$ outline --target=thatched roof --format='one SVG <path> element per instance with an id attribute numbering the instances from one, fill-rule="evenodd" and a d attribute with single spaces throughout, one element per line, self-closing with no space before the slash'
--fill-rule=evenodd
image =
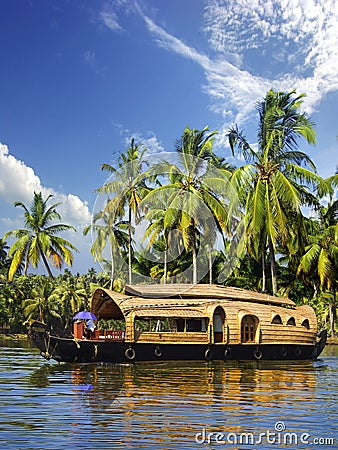
<path id="1" fill-rule="evenodd" d="M 255 292 L 232 287 L 228 287 L 216 285 L 209 285 L 173 284 L 163 285 L 158 284 L 156 285 L 127 285 L 125 288 L 125 294 L 118 293 L 107 289 L 99 288 L 94 292 L 92 299 L 92 312 L 100 319 L 122 319 L 132 312 L 141 317 L 151 316 L 160 317 L 205 317 L 206 307 L 211 304 L 216 303 L 221 300 L 232 301 L 241 301 L 274 305 L 284 305 L 295 306 L 294 302 L 287 298 L 281 298 Z"/>
<path id="2" fill-rule="evenodd" d="M 128 294 L 144 298 L 159 298 L 163 297 L 186 298 L 223 299 L 232 300 L 251 301 L 263 303 L 283 305 L 290 305 L 295 306 L 294 302 L 288 298 L 284 297 L 277 297 L 261 293 L 228 286 L 203 284 L 158 284 L 154 285 L 125 285 L 125 293 Z"/>

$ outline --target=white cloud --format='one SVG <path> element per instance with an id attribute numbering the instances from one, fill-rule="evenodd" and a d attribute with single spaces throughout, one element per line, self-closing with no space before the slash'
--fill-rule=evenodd
<path id="1" fill-rule="evenodd" d="M 144 133 L 137 131 L 132 131 L 121 124 L 115 123 L 114 125 L 117 129 L 121 137 L 123 142 L 126 150 L 130 145 L 133 137 L 136 145 L 140 145 L 144 148 L 146 148 L 146 157 L 153 155 L 157 155 L 166 151 L 161 143 L 158 139 L 153 131 L 148 131 Z"/>
<path id="2" fill-rule="evenodd" d="M 157 25 L 139 9 L 139 11 L 145 22 L 148 29 L 155 37 L 156 43 L 167 50 L 172 51 L 199 64 L 204 69 L 207 82 L 203 89 L 209 94 L 213 101 L 211 109 L 224 116 L 239 121 L 245 118 L 251 111 L 257 100 L 262 97 L 271 86 L 272 81 L 253 75 L 246 71 L 240 69 L 223 59 L 211 59 L 206 55 L 199 52 L 168 33 L 164 29 Z M 241 112 L 236 116 L 231 113 L 237 110 Z"/>
<path id="3" fill-rule="evenodd" d="M 159 26 L 136 5 L 136 8 L 156 42 L 161 47 L 199 64 L 205 72 L 206 83 L 202 88 L 211 98 L 210 109 L 223 116 L 224 123 L 219 132 L 218 143 L 225 145 L 225 134 L 229 126 L 234 123 L 242 124 L 254 114 L 256 102 L 262 99 L 270 88 L 286 91 L 294 89 L 299 93 L 305 93 L 304 110 L 311 114 L 323 98 L 328 92 L 338 90 L 338 32 L 338 2 L 334 0 L 210 0 L 206 7 L 204 28 L 207 33 L 210 46 L 217 54 L 212 58 L 188 45 Z M 260 51 L 260 58 L 266 58 L 266 63 L 260 67 L 250 68 L 250 58 L 256 60 L 254 51 Z M 272 59 L 277 65 L 279 72 L 271 73 L 264 72 L 265 67 L 272 71 Z M 245 71 L 241 65 L 246 64 Z"/>
<path id="4" fill-rule="evenodd" d="M 240 56 L 239 61 L 245 61 L 251 49 L 259 49 L 267 55 L 266 67 L 271 65 L 268 59 L 275 56 L 279 59 L 284 56 L 284 67 L 279 76 L 281 86 L 288 82 L 303 92 L 304 83 L 312 94 L 311 99 L 308 99 L 308 106 L 313 108 L 325 94 L 338 89 L 338 73 L 334 69 L 338 64 L 338 2 L 333 0 L 210 0 L 205 13 L 206 29 L 211 48 L 221 54 L 231 51 Z"/>
<path id="5" fill-rule="evenodd" d="M 89 64 L 92 64 L 95 59 L 95 52 L 88 50 L 84 52 L 84 61 Z"/>
<path id="6" fill-rule="evenodd" d="M 35 174 L 33 169 L 25 165 L 23 161 L 17 160 L 14 156 L 9 154 L 8 147 L 0 143 L 0 198 L 2 198 L 8 203 L 12 203 L 16 201 L 28 202 L 32 198 L 31 194 L 35 191 L 41 191 L 42 189 L 40 179 Z"/>
<path id="7" fill-rule="evenodd" d="M 223 146 L 227 144 L 226 133 L 230 125 L 237 123 L 240 127 L 247 121 L 256 115 L 255 106 L 262 99 L 270 88 L 284 91 L 295 90 L 306 95 L 303 106 L 306 112 L 313 113 L 326 93 L 338 90 L 338 32 L 338 2 L 334 0 L 209 0 L 205 8 L 203 28 L 214 56 L 210 56 L 187 44 L 180 38 L 169 33 L 144 12 L 136 1 L 130 1 L 127 13 L 137 13 L 143 20 L 147 29 L 158 46 L 196 63 L 204 70 L 205 82 L 201 89 L 210 96 L 210 109 L 223 117 L 223 125 L 219 127 L 217 146 Z M 122 12 L 122 5 L 126 6 L 126 0 L 119 0 L 109 7 L 115 14 Z"/>
<path id="8" fill-rule="evenodd" d="M 136 7 L 133 0 L 111 0 L 105 2 L 101 10 L 98 15 L 100 24 L 101 23 L 112 31 L 116 32 L 125 31 L 119 20 L 119 13 L 122 12 L 125 14 L 128 14 L 134 12 Z"/>
<path id="9" fill-rule="evenodd" d="M 123 29 L 120 24 L 119 24 L 117 15 L 114 11 L 110 10 L 104 10 L 99 13 L 99 18 L 106 27 L 113 31 L 119 31 L 123 30 Z"/>
<path id="10" fill-rule="evenodd" d="M 154 133 L 149 131 L 150 132 L 147 132 L 145 136 L 141 133 L 134 133 L 131 137 L 127 138 L 125 142 L 130 144 L 131 138 L 134 137 L 136 143 L 141 143 L 144 148 L 146 148 L 146 152 L 145 156 L 148 157 L 151 155 L 157 155 L 161 153 L 165 152 L 165 150 L 161 143 L 158 140 Z"/>
<path id="11" fill-rule="evenodd" d="M 79 197 L 73 194 L 65 194 L 57 192 L 53 188 L 42 186 L 40 179 L 35 173 L 33 169 L 10 154 L 7 146 L 0 143 L 0 200 L 11 206 L 15 201 L 19 201 L 29 206 L 32 200 L 34 192 L 42 192 L 44 199 L 49 195 L 54 195 L 49 204 L 62 202 L 57 209 L 62 217 L 62 222 L 73 225 L 76 228 L 90 223 L 90 214 L 87 203 L 82 201 Z M 22 211 L 18 210 L 17 213 L 22 215 Z"/>

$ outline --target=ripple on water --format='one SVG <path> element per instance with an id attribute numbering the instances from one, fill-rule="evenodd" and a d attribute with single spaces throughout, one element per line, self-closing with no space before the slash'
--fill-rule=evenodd
<path id="1" fill-rule="evenodd" d="M 252 433 L 256 436 L 269 430 L 273 433 L 276 422 L 284 423 L 287 432 L 308 433 L 312 436 L 337 437 L 338 419 L 337 411 L 338 357 L 329 355 L 313 363 L 285 363 L 241 362 L 136 364 L 132 365 L 74 365 L 47 363 L 36 353 L 27 348 L 12 348 L 2 347 L 0 354 L 0 443 L 5 449 L 112 448 L 161 448 L 165 449 L 176 448 L 194 449 L 213 446 L 200 444 L 195 441 L 196 433 L 221 432 L 226 436 L 230 433 Z M 278 448 L 262 442 L 257 448 Z M 279 445 L 279 448 L 294 448 L 289 446 Z"/>

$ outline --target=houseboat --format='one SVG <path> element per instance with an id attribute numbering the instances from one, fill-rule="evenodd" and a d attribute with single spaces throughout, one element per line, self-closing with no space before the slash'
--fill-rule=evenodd
<path id="1" fill-rule="evenodd" d="M 91 311 L 97 319 L 95 331 L 89 336 L 85 335 L 82 322 L 74 323 L 73 335 L 69 337 L 61 337 L 52 335 L 45 324 L 37 322 L 31 324 L 29 334 L 34 344 L 45 358 L 70 363 L 106 362 L 119 363 L 147 361 L 190 360 L 210 361 L 215 360 L 305 360 L 316 359 L 324 348 L 326 341 L 326 332 L 322 331 L 317 337 L 317 320 L 313 309 L 309 305 L 296 306 L 292 300 L 237 288 L 218 285 L 164 284 L 158 285 L 126 285 L 124 293 L 118 293 L 107 289 L 99 288 L 95 290 L 91 303 Z M 100 320 L 108 321 L 113 319 L 124 325 L 118 329 L 100 329 Z"/>

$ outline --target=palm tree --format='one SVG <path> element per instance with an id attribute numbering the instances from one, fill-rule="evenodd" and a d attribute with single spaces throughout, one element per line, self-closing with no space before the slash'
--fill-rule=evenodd
<path id="1" fill-rule="evenodd" d="M 215 155 L 213 151 L 213 147 L 214 137 L 218 132 L 215 130 L 207 134 L 209 130 L 207 125 L 203 130 L 191 129 L 188 127 L 186 127 L 180 139 L 176 139 L 175 150 L 180 153 L 186 154 L 200 158 L 205 160 L 209 160 L 215 165 L 219 165 L 223 160 Z"/>
<path id="2" fill-rule="evenodd" d="M 143 236 L 143 242 L 145 239 L 149 239 L 147 250 L 151 247 L 157 245 L 158 248 L 163 251 L 164 255 L 163 268 L 163 283 L 166 284 L 167 280 L 167 265 L 169 244 L 168 239 L 169 235 L 168 230 L 164 228 L 165 209 L 160 207 L 157 204 L 157 207 L 149 208 L 144 218 L 150 222 L 148 227 Z"/>
<path id="3" fill-rule="evenodd" d="M 8 258 L 8 253 L 9 247 L 4 239 L 0 239 L 0 273 L 2 277 L 8 270 L 10 266 L 11 262 L 10 258 Z"/>
<path id="4" fill-rule="evenodd" d="M 224 232 L 229 224 L 229 220 L 227 207 L 229 203 L 224 199 L 231 197 L 231 189 L 228 181 L 230 173 L 228 166 L 224 166 L 223 161 L 213 153 L 212 144 L 217 131 L 209 133 L 207 126 L 201 131 L 187 127 L 184 131 L 181 139 L 177 140 L 175 148 L 178 154 L 178 164 L 171 164 L 166 161 L 154 166 L 148 173 L 166 174 L 168 183 L 153 190 L 146 196 L 142 202 L 151 215 L 152 210 L 156 211 L 157 218 L 150 226 L 152 240 L 157 236 L 162 226 L 167 249 L 169 233 L 176 229 L 182 233 L 182 238 L 185 250 L 191 252 L 192 258 L 192 282 L 197 284 L 197 255 L 203 238 L 210 254 L 218 232 L 224 241 Z M 158 210 L 162 211 L 158 217 Z"/>
<path id="5" fill-rule="evenodd" d="M 258 149 L 252 147 L 237 126 L 230 129 L 228 133 L 229 142 L 234 155 L 236 146 L 247 163 L 234 171 L 232 175 L 232 182 L 245 207 L 245 227 L 247 246 L 248 251 L 258 260 L 262 259 L 263 275 L 265 279 L 265 263 L 266 247 L 269 251 L 273 294 L 277 295 L 277 280 L 275 251 L 278 243 L 287 247 L 293 251 L 292 246 L 297 232 L 290 221 L 291 216 L 302 217 L 300 207 L 308 191 L 304 183 L 316 185 L 324 180 L 315 174 L 315 166 L 309 157 L 304 153 L 297 150 L 299 138 L 303 137 L 309 144 L 315 144 L 315 133 L 312 123 L 305 113 L 299 111 L 304 94 L 295 96 L 295 90 L 287 93 L 270 90 L 263 101 L 256 106 L 259 113 L 258 140 Z M 265 290 L 264 283 L 261 290 Z"/>
<path id="6" fill-rule="evenodd" d="M 145 183 L 145 178 L 143 173 L 143 169 L 145 164 L 144 155 L 146 148 L 141 149 L 142 144 L 136 144 L 133 137 L 130 145 L 125 154 L 121 154 L 118 163 L 118 169 L 108 164 L 103 164 L 101 167 L 102 170 L 106 170 L 113 173 L 114 177 L 112 181 L 108 181 L 97 191 L 100 193 L 114 194 L 113 198 L 109 200 L 106 207 L 108 214 L 112 215 L 111 221 L 116 221 L 117 218 L 121 218 L 124 214 L 125 208 L 127 208 L 128 238 L 128 261 L 129 283 L 132 283 L 132 222 L 133 218 L 136 224 L 141 218 L 140 204 L 142 199 L 149 190 Z"/>
<path id="7" fill-rule="evenodd" d="M 121 220 L 117 222 L 113 211 L 110 215 L 110 201 L 108 200 L 106 208 L 96 214 L 93 219 L 93 223 L 85 228 L 83 232 L 86 236 L 91 228 L 96 234 L 96 238 L 91 247 L 91 252 L 96 260 L 101 261 L 103 252 L 106 246 L 108 240 L 109 244 L 111 262 L 110 277 L 111 280 L 110 287 L 112 289 L 115 272 L 115 261 L 119 255 L 118 250 L 125 252 L 129 250 L 129 222 Z M 103 223 L 99 223 L 100 220 Z"/>
<path id="8" fill-rule="evenodd" d="M 229 190 L 228 173 L 216 169 L 200 158 L 182 152 L 178 155 L 180 164 L 175 165 L 165 161 L 153 167 L 155 173 L 167 174 L 168 183 L 149 192 L 144 198 L 142 204 L 150 210 L 154 208 L 164 212 L 164 217 L 158 217 L 158 222 L 152 225 L 154 232 L 163 221 L 163 232 L 165 236 L 175 229 L 181 231 L 183 244 L 186 251 L 190 251 L 192 256 L 192 267 L 193 271 L 192 282 L 197 284 L 197 256 L 200 243 L 207 226 L 210 228 L 210 217 L 214 218 L 214 231 L 220 233 L 223 238 L 223 230 L 227 228 L 228 214 L 224 199 L 220 196 Z"/>
<path id="9" fill-rule="evenodd" d="M 26 275 L 29 264 L 37 267 L 41 258 L 50 277 L 54 278 L 47 260 L 59 269 L 61 269 L 64 261 L 71 267 L 73 260 L 73 255 L 71 250 L 77 251 L 76 247 L 66 240 L 57 236 L 60 232 L 72 229 L 75 230 L 72 226 L 64 224 L 52 224 L 53 221 L 62 218 L 56 210 L 60 203 L 54 204 L 48 207 L 47 204 L 52 195 L 50 195 L 44 200 L 41 193 L 34 192 L 34 197 L 29 209 L 21 202 L 15 202 L 14 206 L 18 206 L 24 209 L 25 224 L 26 229 L 11 230 L 5 234 L 4 239 L 8 237 L 13 237 L 18 240 L 12 245 L 9 251 L 9 256 L 13 256 L 8 275 L 9 281 L 12 281 L 15 274 L 23 262 L 25 262 L 24 273 Z"/>
<path id="10" fill-rule="evenodd" d="M 61 321 L 60 309 L 60 305 L 55 302 L 51 297 L 55 287 L 54 283 L 43 276 L 37 276 L 35 280 L 34 285 L 30 293 L 30 296 L 23 301 L 23 308 L 24 314 L 27 319 L 36 319 L 44 323 L 49 322 L 54 318 L 57 322 Z"/>
<path id="11" fill-rule="evenodd" d="M 320 205 L 317 209 L 318 215 L 318 219 L 308 219 L 309 226 L 310 231 L 308 239 L 308 244 L 303 255 L 300 260 L 297 272 L 298 275 L 311 273 L 315 284 L 314 295 L 317 296 L 319 289 L 322 291 L 319 295 L 323 300 L 328 301 L 330 320 L 330 327 L 331 335 L 333 335 L 336 312 L 336 295 L 338 280 L 337 274 L 338 270 L 338 200 L 332 200 L 333 189 L 331 189 L 331 197 L 330 201 L 326 206 Z M 337 187 L 338 176 L 336 175 L 327 180 L 329 187 Z"/>
<path id="12" fill-rule="evenodd" d="M 84 284 L 81 279 L 74 277 L 68 277 L 68 279 L 63 281 L 59 284 L 57 286 L 49 296 L 49 304 L 57 305 L 61 306 L 60 310 L 62 310 L 62 318 L 65 323 L 65 328 L 69 328 L 73 315 L 77 312 L 82 308 L 88 307 L 88 293 L 85 288 Z"/>

